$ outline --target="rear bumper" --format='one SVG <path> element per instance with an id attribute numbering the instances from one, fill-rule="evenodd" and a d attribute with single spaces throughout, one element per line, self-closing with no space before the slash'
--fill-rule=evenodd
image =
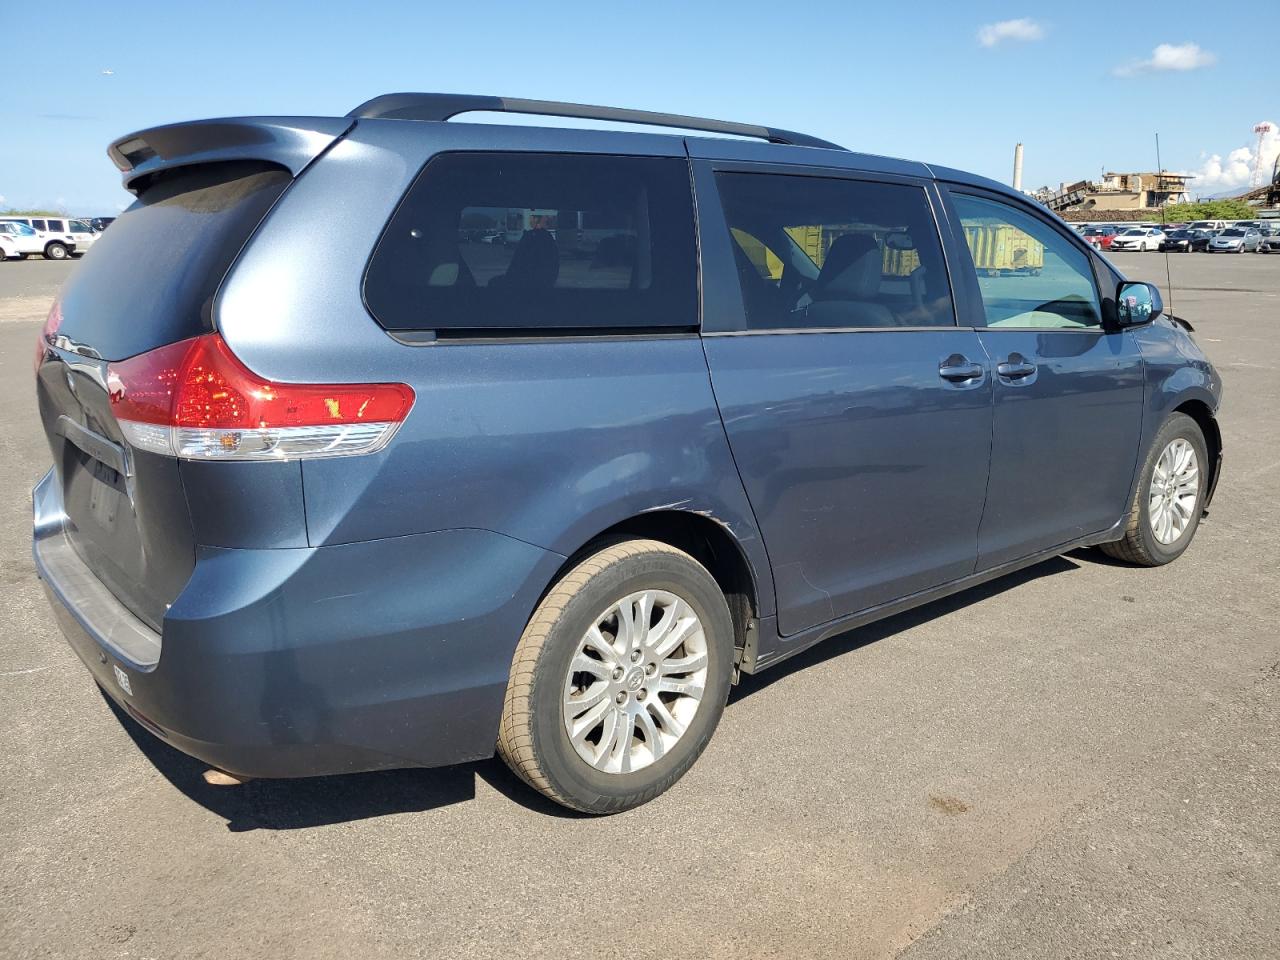
<path id="1" fill-rule="evenodd" d="M 198 548 L 193 576 L 166 614 L 161 635 L 155 634 L 111 596 L 72 550 L 65 536 L 57 481 L 52 471 L 34 490 L 36 521 L 33 549 L 38 571 L 63 634 L 101 688 L 155 735 L 212 766 L 248 777 L 293 777 L 462 762 L 492 755 L 514 646 L 542 590 L 564 557 L 487 530 L 455 530 L 319 548 L 249 550 Z"/>

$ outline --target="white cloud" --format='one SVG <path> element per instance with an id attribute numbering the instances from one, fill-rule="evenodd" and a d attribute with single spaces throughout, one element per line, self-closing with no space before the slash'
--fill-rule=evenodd
<path id="1" fill-rule="evenodd" d="M 1183 72 L 1207 67 L 1216 62 L 1216 55 L 1202 49 L 1197 43 L 1188 42 L 1180 44 L 1160 44 L 1155 47 L 1150 58 L 1117 67 L 1113 72 L 1119 76 L 1132 76 L 1148 71 L 1172 71 Z"/>
<path id="2" fill-rule="evenodd" d="M 1045 29 L 1040 23 L 1028 18 L 1019 18 L 988 24 L 981 27 L 977 34 L 978 42 L 984 47 L 993 47 L 1005 41 L 1024 42 L 1039 40 L 1045 36 Z"/>
<path id="3" fill-rule="evenodd" d="M 1202 163 L 1199 169 L 1188 172 L 1195 177 L 1189 188 L 1194 195 L 1206 195 L 1232 190 L 1246 191 L 1250 185 L 1259 153 L 1256 142 L 1252 145 L 1238 147 L 1226 153 L 1225 157 L 1219 153 L 1203 155 Z M 1260 154 L 1263 183 L 1269 182 L 1276 159 L 1280 154 L 1280 126 L 1272 122 L 1271 131 L 1262 138 Z"/>
<path id="4" fill-rule="evenodd" d="M 0 205 L 4 204 L 6 200 L 6 198 L 4 195 L 0 195 Z"/>

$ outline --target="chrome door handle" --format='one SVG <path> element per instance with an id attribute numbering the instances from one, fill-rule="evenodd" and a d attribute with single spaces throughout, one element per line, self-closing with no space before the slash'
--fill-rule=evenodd
<path id="1" fill-rule="evenodd" d="M 956 383 L 963 383 L 981 378 L 984 372 L 983 365 L 970 361 L 960 354 L 955 354 L 943 360 L 938 369 L 939 376 L 946 380 Z"/>
<path id="2" fill-rule="evenodd" d="M 997 364 L 996 373 L 1001 377 L 1012 380 L 1023 379 L 1030 376 L 1036 372 L 1038 366 L 1027 360 L 1021 354 L 1014 353 L 1004 362 Z"/>

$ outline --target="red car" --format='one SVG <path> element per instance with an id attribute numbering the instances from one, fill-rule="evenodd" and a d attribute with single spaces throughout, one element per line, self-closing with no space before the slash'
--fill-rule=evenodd
<path id="1" fill-rule="evenodd" d="M 1110 250 L 1114 237 L 1118 234 L 1117 228 L 1110 226 L 1092 226 L 1085 229 L 1082 235 L 1087 242 L 1102 250 Z"/>

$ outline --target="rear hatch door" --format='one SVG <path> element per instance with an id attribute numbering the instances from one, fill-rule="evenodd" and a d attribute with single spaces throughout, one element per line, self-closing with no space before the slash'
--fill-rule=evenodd
<path id="1" fill-rule="evenodd" d="M 38 404 L 63 499 L 65 533 L 77 555 L 126 607 L 156 631 L 194 566 L 195 538 L 177 459 L 130 447 L 111 410 L 110 364 L 212 331 L 214 295 L 236 256 L 306 162 L 296 140 L 305 139 L 314 157 L 350 125 L 348 121 L 329 121 L 339 132 L 323 135 L 313 130 L 294 138 L 286 150 L 273 151 L 269 130 L 254 143 L 249 122 L 232 129 L 239 144 L 216 144 L 207 125 L 186 137 L 187 153 L 179 149 L 184 134 L 168 127 L 157 148 L 149 146 L 148 133 L 133 135 L 132 155 L 145 173 L 126 168 L 125 179 L 138 198 L 94 244 L 66 284 L 44 330 L 37 376 Z M 113 160 L 127 156 L 117 143 L 112 149 Z"/>

